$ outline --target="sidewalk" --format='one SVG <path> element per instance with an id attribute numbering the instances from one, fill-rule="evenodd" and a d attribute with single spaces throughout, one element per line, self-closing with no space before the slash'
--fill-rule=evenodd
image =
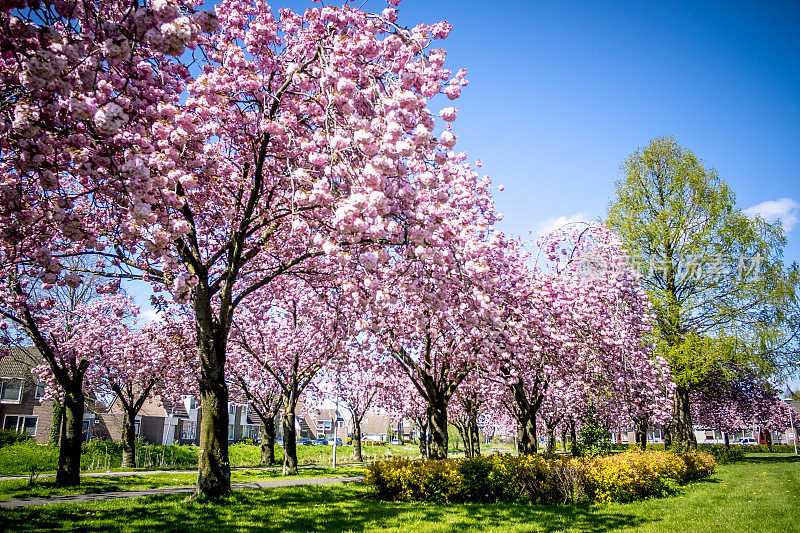
<path id="1" fill-rule="evenodd" d="M 103 493 L 66 495 L 47 498 L 33 498 L 14 500 L 0 501 L 0 509 L 10 509 L 23 507 L 61 503 L 78 503 L 125 498 L 134 498 L 162 494 L 189 494 L 195 491 L 194 485 L 184 487 L 178 487 Z M 232 489 L 250 489 L 288 487 L 302 485 L 318 485 L 364 481 L 364 476 L 356 476 L 352 477 L 315 478 L 301 479 L 278 479 L 260 482 L 238 483 L 232 484 Z"/>

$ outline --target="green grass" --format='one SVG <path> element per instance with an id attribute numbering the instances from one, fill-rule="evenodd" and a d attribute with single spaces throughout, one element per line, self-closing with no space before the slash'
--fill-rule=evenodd
<path id="1" fill-rule="evenodd" d="M 137 448 L 138 469 L 121 468 L 121 447 L 119 443 L 94 442 L 84 445 L 81 460 L 82 472 L 93 472 L 147 470 L 172 470 L 193 469 L 197 467 L 197 446 L 167 446 L 145 445 Z M 0 476 L 19 475 L 27 475 L 32 466 L 40 473 L 55 473 L 59 451 L 57 446 L 38 446 L 31 443 L 19 443 L 0 448 Z M 369 462 L 391 456 L 399 456 L 419 458 L 419 449 L 416 445 L 394 446 L 365 446 L 361 447 L 364 461 Z M 250 467 L 261 466 L 260 446 L 239 443 L 229 446 L 229 459 L 232 467 Z M 330 464 L 332 457 L 332 446 L 297 446 L 298 461 L 300 465 L 321 465 Z M 337 462 L 342 463 L 353 461 L 353 446 L 338 446 L 337 451 Z M 276 459 L 281 461 L 283 452 L 281 446 L 275 446 Z"/>
<path id="2" fill-rule="evenodd" d="M 534 506 L 518 504 L 452 505 L 383 502 L 374 500 L 368 488 L 359 483 L 237 491 L 221 503 L 187 502 L 183 494 L 80 504 L 65 504 L 0 512 L 0 531 L 151 531 L 399 531 L 444 532 L 468 531 L 513 532 L 595 531 L 608 530 L 653 532 L 710 531 L 800 531 L 800 460 L 784 454 L 760 454 L 740 463 L 722 465 L 712 478 L 685 487 L 678 496 L 633 503 L 596 506 Z"/>
<path id="3" fill-rule="evenodd" d="M 79 487 L 58 487 L 53 479 L 43 479 L 30 486 L 27 480 L 14 480 L 0 481 L 0 500 L 58 496 L 70 494 L 82 494 L 149 489 L 167 487 L 194 486 L 197 481 L 197 473 L 161 473 L 144 476 L 140 475 L 97 477 L 82 477 Z M 289 477 L 297 479 L 364 475 L 364 467 L 324 468 L 315 467 L 301 469 L 297 476 L 282 476 L 280 470 L 243 470 L 233 471 L 231 477 L 232 483 L 256 482 L 285 477 Z"/>

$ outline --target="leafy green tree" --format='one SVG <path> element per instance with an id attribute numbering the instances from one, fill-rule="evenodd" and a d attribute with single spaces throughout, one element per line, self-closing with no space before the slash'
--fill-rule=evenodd
<path id="1" fill-rule="evenodd" d="M 696 447 L 689 408 L 689 392 L 710 371 L 731 367 L 725 364 L 735 360 L 742 367 L 755 368 L 764 373 L 774 372 L 782 349 L 787 345 L 787 317 L 793 302 L 797 276 L 785 270 L 781 258 L 785 240 L 780 223 L 770 224 L 759 218 L 751 218 L 736 207 L 735 195 L 714 169 L 708 168 L 689 150 L 683 148 L 671 137 L 661 137 L 633 153 L 622 165 L 624 177 L 616 183 L 616 197 L 608 207 L 608 226 L 619 235 L 643 273 L 643 284 L 652 302 L 656 319 L 655 340 L 659 351 L 667 358 L 677 384 L 673 420 L 667 429 L 669 437 L 680 448 Z"/>

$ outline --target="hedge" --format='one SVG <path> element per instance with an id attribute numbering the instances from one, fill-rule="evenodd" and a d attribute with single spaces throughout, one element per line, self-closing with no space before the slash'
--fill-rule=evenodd
<path id="1" fill-rule="evenodd" d="M 579 458 L 562 456 L 525 456 L 495 455 L 477 458 L 418 461 L 396 458 L 371 464 L 367 469 L 366 483 L 371 486 L 379 499 L 398 501 L 473 502 L 519 501 L 541 504 L 629 501 L 675 493 L 678 485 L 712 475 L 716 464 L 712 456 L 703 452 L 676 454 L 671 452 L 630 450 L 623 453 L 602 457 Z"/>

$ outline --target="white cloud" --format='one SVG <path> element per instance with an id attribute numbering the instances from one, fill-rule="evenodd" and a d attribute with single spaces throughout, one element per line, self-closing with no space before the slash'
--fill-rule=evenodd
<path id="1" fill-rule="evenodd" d="M 158 311 L 151 308 L 141 310 L 138 318 L 140 323 L 145 324 L 152 322 L 160 322 L 162 319 L 162 315 Z"/>
<path id="2" fill-rule="evenodd" d="M 565 216 L 553 217 L 539 221 L 534 230 L 535 238 L 546 234 L 558 229 L 567 224 L 577 222 L 589 222 L 589 217 L 587 213 L 579 213 L 569 216 Z"/>
<path id="3" fill-rule="evenodd" d="M 785 232 L 789 233 L 799 221 L 798 214 L 799 205 L 795 200 L 788 198 L 780 198 L 782 199 L 771 201 L 766 201 L 746 209 L 743 211 L 749 216 L 754 217 L 757 215 L 769 223 L 773 223 L 778 220 L 781 221 Z"/>

